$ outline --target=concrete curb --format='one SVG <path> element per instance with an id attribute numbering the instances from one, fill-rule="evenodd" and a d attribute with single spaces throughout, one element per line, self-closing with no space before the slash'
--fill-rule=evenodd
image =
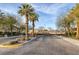
<path id="1" fill-rule="evenodd" d="M 38 37 L 34 37 L 30 40 L 23 43 L 23 45 L 24 45 L 33 41 L 39 40 L 37 39 L 41 37 L 42 36 L 36 36 Z"/>
<path id="2" fill-rule="evenodd" d="M 19 38 L 22 36 L 13 36 L 11 37 L 0 37 L 0 39 L 5 39 L 3 40 L 8 39 Z"/>
<path id="3" fill-rule="evenodd" d="M 22 44 L 19 44 L 15 45 L 5 45 L 7 46 L 3 45 L 0 45 L 1 48 L 16 48 L 20 46 L 22 46 Z"/>

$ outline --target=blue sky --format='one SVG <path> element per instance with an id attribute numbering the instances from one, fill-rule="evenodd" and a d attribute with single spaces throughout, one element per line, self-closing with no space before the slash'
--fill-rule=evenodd
<path id="1" fill-rule="evenodd" d="M 66 3 L 60 4 L 62 3 L 58 4 L 60 3 L 55 4 L 57 3 L 34 3 L 36 4 L 31 4 L 35 9 L 35 10 L 39 15 L 39 22 L 36 22 L 36 28 L 41 27 L 42 26 L 47 28 L 50 27 L 54 29 L 58 28 L 56 26 L 56 22 L 60 16 L 64 15 L 65 14 L 72 8 L 76 5 L 71 3 Z M 22 5 L 18 3 L 11 4 L 13 3 L 3 4 L 4 3 L 0 4 L 0 9 L 12 14 L 18 15 L 17 10 L 18 12 L 18 7 Z M 22 20 L 19 20 L 24 23 L 25 21 L 24 17 L 22 17 Z"/>

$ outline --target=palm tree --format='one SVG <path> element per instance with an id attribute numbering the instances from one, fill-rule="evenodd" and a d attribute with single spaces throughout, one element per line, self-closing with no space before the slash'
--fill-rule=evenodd
<path id="1" fill-rule="evenodd" d="M 17 22 L 15 18 L 15 17 L 9 15 L 7 16 L 5 22 L 6 20 L 6 26 L 7 24 L 10 30 L 11 34 L 12 35 L 13 30 L 12 32 L 14 25 L 14 24 L 18 23 Z"/>
<path id="2" fill-rule="evenodd" d="M 3 28 L 4 33 L 6 31 L 5 29 L 6 25 L 5 27 L 6 23 L 5 18 L 5 14 L 6 13 L 2 12 L 2 10 L 0 10 L 0 23 L 1 31 Z"/>
<path id="3" fill-rule="evenodd" d="M 38 21 L 38 15 L 34 12 L 32 13 L 31 13 L 29 17 L 31 22 L 32 22 L 32 36 L 35 36 L 34 31 L 35 25 L 35 21 Z"/>
<path id="4" fill-rule="evenodd" d="M 0 25 L 2 25 L 3 24 L 4 14 L 1 9 L 0 12 Z"/>
<path id="5" fill-rule="evenodd" d="M 19 9 L 18 13 L 22 15 L 20 16 L 25 16 L 26 18 L 26 37 L 28 40 L 28 24 L 29 18 L 28 17 L 30 13 L 34 11 L 34 8 L 29 4 L 22 4 L 21 8 L 20 6 Z"/>

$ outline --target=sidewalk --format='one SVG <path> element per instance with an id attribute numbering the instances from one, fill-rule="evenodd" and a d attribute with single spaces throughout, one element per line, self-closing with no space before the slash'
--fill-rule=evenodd
<path id="1" fill-rule="evenodd" d="M 0 37 L 0 39 L 9 39 L 20 38 L 22 36 L 13 36 L 9 37 Z"/>
<path id="2" fill-rule="evenodd" d="M 79 46 L 79 40 L 74 39 L 65 37 L 63 36 L 60 37 L 64 39 L 62 40 L 65 40 L 75 45 Z"/>

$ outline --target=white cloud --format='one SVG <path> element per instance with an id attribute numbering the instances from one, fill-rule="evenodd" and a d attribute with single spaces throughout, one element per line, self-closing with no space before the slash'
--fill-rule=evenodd
<path id="1" fill-rule="evenodd" d="M 32 5 L 35 9 L 35 10 L 48 14 L 52 14 L 50 15 L 54 14 L 54 15 L 58 13 L 60 8 L 65 6 L 65 4 L 52 4 L 48 6 L 46 5 L 38 5 L 32 4 Z"/>

